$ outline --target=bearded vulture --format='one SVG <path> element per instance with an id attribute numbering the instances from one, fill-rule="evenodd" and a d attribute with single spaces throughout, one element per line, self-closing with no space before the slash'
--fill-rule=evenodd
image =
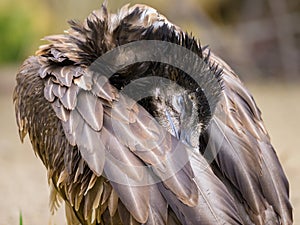
<path id="1" fill-rule="evenodd" d="M 50 207 L 53 213 L 61 202 L 65 201 L 66 217 L 69 225 L 94 225 L 98 224 L 115 225 L 143 224 L 148 225 L 216 225 L 220 224 L 273 225 L 292 225 L 292 208 L 289 198 L 289 184 L 271 143 L 255 101 L 232 69 L 206 47 L 200 45 L 197 39 L 170 22 L 154 9 L 145 5 L 124 6 L 115 14 L 109 13 L 105 3 L 99 10 L 93 11 L 83 22 L 69 21 L 70 27 L 64 34 L 45 37 L 47 44 L 41 46 L 35 55 L 25 60 L 16 77 L 17 83 L 14 92 L 16 119 L 21 140 L 28 134 L 34 151 L 47 169 L 50 191 Z"/>

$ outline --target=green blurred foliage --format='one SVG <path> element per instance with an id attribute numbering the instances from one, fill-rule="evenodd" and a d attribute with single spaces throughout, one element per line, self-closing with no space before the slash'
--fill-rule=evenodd
<path id="1" fill-rule="evenodd" d="M 37 46 L 38 40 L 42 37 L 40 36 L 46 32 L 48 25 L 47 23 L 48 19 L 48 14 L 45 8 L 42 7 L 43 5 L 33 0 L 24 2 L 14 0 L 10 1 L 4 1 L 2 0 L 0 4 L 0 64 L 9 63 L 17 61 L 21 61 L 29 55 L 33 54 Z"/>

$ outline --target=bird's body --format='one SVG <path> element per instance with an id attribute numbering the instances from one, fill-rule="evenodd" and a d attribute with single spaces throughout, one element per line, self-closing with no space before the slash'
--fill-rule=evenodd
<path id="1" fill-rule="evenodd" d="M 157 225 L 188 224 L 278 224 L 287 225 L 292 224 L 292 209 L 289 199 L 289 188 L 288 183 L 266 131 L 259 111 L 251 95 L 228 65 L 206 49 L 202 49 L 199 43 L 150 7 L 141 5 L 131 7 L 125 6 L 116 14 L 109 14 L 105 6 L 91 14 L 82 24 L 70 21 L 71 28 L 66 34 L 47 37 L 49 44 L 42 46 L 35 56 L 28 58 L 24 63 L 17 76 L 17 84 L 14 95 L 17 121 L 22 140 L 28 132 L 34 150 L 47 168 L 51 194 L 50 198 L 52 211 L 56 209 L 61 198 L 65 201 L 68 224 L 153 224 Z M 183 71 L 173 66 L 160 62 L 146 61 L 125 66 L 107 77 L 99 71 L 92 71 L 91 66 L 100 57 L 119 46 L 141 40 L 155 40 L 175 44 L 189 50 L 199 57 L 201 64 L 193 63 L 193 67 L 199 67 L 209 78 L 200 86 Z M 151 95 L 136 101 L 125 89 L 137 79 L 150 77 L 166 78 L 172 82 L 168 85 L 142 83 L 142 90 L 147 89 Z M 121 52 L 121 61 L 127 58 Z M 175 55 L 179 61 L 182 55 Z M 114 62 L 120 61 L 117 56 Z"/>

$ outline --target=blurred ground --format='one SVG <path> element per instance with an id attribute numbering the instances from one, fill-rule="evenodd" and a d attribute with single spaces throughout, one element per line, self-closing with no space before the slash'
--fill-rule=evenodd
<path id="1" fill-rule="evenodd" d="M 23 145 L 20 141 L 14 116 L 14 108 L 12 100 L 12 95 L 17 67 L 12 68 L 0 69 L 0 75 L 1 79 L 0 88 L 0 161 L 0 225 L 19 225 L 19 215 L 22 211 L 23 221 L 23 225 L 34 225 L 49 224 L 55 224 L 51 222 L 57 221 L 57 225 L 65 224 L 62 212 L 55 218 L 50 219 L 50 215 L 48 205 L 48 191 L 46 171 L 40 160 L 37 159 L 31 149 L 28 137 Z"/>
<path id="2" fill-rule="evenodd" d="M 0 69 L 1 78 L 0 89 L 0 176 L 0 225 L 18 225 L 19 212 L 22 212 L 24 225 L 30 225 L 53 224 L 61 225 L 65 224 L 63 211 L 61 210 L 56 217 L 50 217 L 48 206 L 48 189 L 45 169 L 39 160 L 35 157 L 27 138 L 23 146 L 20 142 L 17 132 L 12 101 L 12 90 L 13 90 L 16 68 L 9 68 L 7 69 Z M 300 106 L 299 102 L 300 98 L 300 83 L 289 84 L 285 84 L 277 82 L 268 83 L 264 81 L 247 84 L 263 114 L 264 119 L 282 164 L 289 179 L 291 187 L 291 196 L 294 209 L 295 224 L 300 223 L 300 152 L 299 148 L 300 144 Z"/>

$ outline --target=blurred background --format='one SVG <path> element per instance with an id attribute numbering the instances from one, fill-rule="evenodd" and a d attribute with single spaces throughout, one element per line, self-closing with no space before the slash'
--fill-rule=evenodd
<path id="1" fill-rule="evenodd" d="M 212 51 L 226 61 L 239 75 L 253 95 L 261 111 L 275 148 L 290 182 L 295 224 L 300 224 L 300 94 L 300 0 L 167 0 L 163 1 L 155 0 L 131 1 L 131 3 L 145 3 L 155 8 L 172 22 L 180 26 L 200 39 L 202 45 L 209 45 Z M 0 225 L 6 225 L 19 224 L 19 216 L 21 212 L 24 224 L 36 225 L 41 224 L 65 224 L 64 217 L 62 209 L 55 217 L 50 215 L 48 208 L 48 192 L 46 172 L 41 163 L 34 155 L 28 140 L 22 145 L 19 140 L 14 115 L 14 107 L 12 101 L 12 94 L 15 83 L 15 75 L 22 61 L 37 50 L 38 46 L 45 43 L 40 39 L 44 36 L 56 33 L 61 33 L 68 28 L 66 20 L 73 19 L 83 20 L 92 10 L 100 7 L 102 1 L 94 0 L 81 1 L 77 0 L 29 0 L 25 1 L 17 0 L 0 0 L 0 121 Z M 129 1 L 110 0 L 108 4 L 110 10 L 114 12 Z"/>

